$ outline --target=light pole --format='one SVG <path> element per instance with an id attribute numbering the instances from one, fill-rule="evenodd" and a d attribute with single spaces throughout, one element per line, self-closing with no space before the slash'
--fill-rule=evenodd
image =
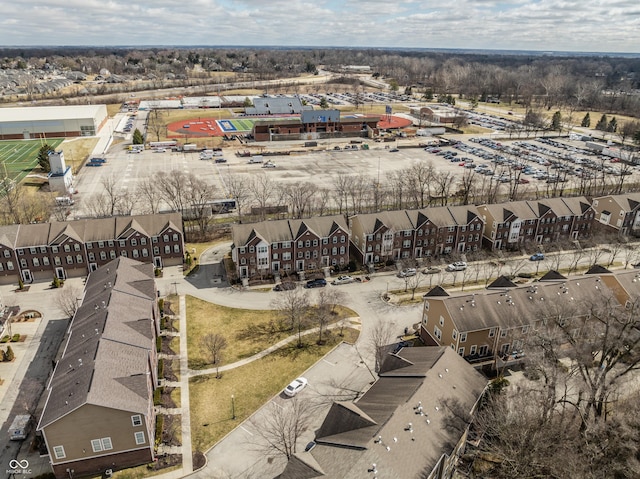
<path id="1" fill-rule="evenodd" d="M 233 394 L 231 396 L 232 414 L 232 419 L 234 420 L 236 419 L 235 410 L 235 398 Z"/>

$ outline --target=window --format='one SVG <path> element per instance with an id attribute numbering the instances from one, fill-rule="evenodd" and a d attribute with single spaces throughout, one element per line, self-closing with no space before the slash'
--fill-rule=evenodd
<path id="1" fill-rule="evenodd" d="M 169 240 L 169 235 L 165 234 L 164 236 L 163 234 L 163 240 L 164 242 L 168 242 Z"/>
<path id="2" fill-rule="evenodd" d="M 95 262 L 95 254 L 93 252 L 89 252 L 91 253 L 88 253 L 88 257 L 89 261 L 93 262 L 94 260 Z"/>
<path id="3" fill-rule="evenodd" d="M 458 335 L 457 329 L 456 331 L 455 328 L 452 332 L 452 339 L 455 340 L 456 340 L 456 339 Z"/>
<path id="4" fill-rule="evenodd" d="M 33 258 L 33 265 L 34 267 L 38 267 L 40 265 L 39 260 L 38 258 Z"/>
<path id="5" fill-rule="evenodd" d="M 245 265 L 246 263 L 246 258 L 242 257 L 244 258 L 240 258 L 240 263 L 241 265 Z"/>
<path id="6" fill-rule="evenodd" d="M 434 333 L 435 337 L 439 340 L 441 340 L 442 336 L 442 333 L 440 329 L 436 326 L 434 326 Z"/>
<path id="7" fill-rule="evenodd" d="M 458 349 L 458 353 L 459 355 L 464 357 L 465 349 L 466 348 L 462 347 Z"/>
<path id="8" fill-rule="evenodd" d="M 52 246 L 52 252 L 54 253 L 58 253 L 59 251 L 59 250 L 58 246 Z"/>
<path id="9" fill-rule="evenodd" d="M 316 247 L 318 246 L 318 239 L 314 239 L 313 242 L 313 246 Z"/>
<path id="10" fill-rule="evenodd" d="M 80 264 L 81 262 L 82 264 L 83 260 L 82 255 L 77 255 L 76 258 L 76 263 Z"/>
<path id="11" fill-rule="evenodd" d="M 305 247 L 307 247 L 307 248 L 311 246 L 311 242 L 310 240 L 306 240 L 305 243 Z"/>
<path id="12" fill-rule="evenodd" d="M 153 254 L 157 256 L 158 255 L 160 254 L 160 251 L 158 246 L 154 246 L 153 249 Z M 244 253 L 242 250 L 241 253 Z"/>
<path id="13" fill-rule="evenodd" d="M 47 265 L 47 267 L 50 263 L 49 258 L 45 256 L 45 257 L 42 258 L 42 261 L 43 265 Z"/>
<path id="14" fill-rule="evenodd" d="M 98 241 L 98 247 L 100 248 L 104 248 L 105 243 L 103 242 L 105 241 Z"/>
<path id="15" fill-rule="evenodd" d="M 178 244 L 174 244 L 173 247 L 174 253 L 179 253 L 180 251 L 180 245 Z"/>
<path id="16" fill-rule="evenodd" d="M 73 264 L 73 257 L 71 255 L 67 255 L 69 256 L 66 256 L 66 263 L 69 264 Z"/>
<path id="17" fill-rule="evenodd" d="M 137 240 L 134 238 L 132 238 L 130 243 L 131 243 L 132 246 L 137 246 Z"/>
<path id="18" fill-rule="evenodd" d="M 40 249 L 40 253 L 46 253 L 47 251 L 46 246 L 41 246 Z"/>
<path id="19" fill-rule="evenodd" d="M 134 433 L 135 439 L 136 444 L 139 445 L 145 444 L 145 436 L 143 431 L 139 431 Z"/>
<path id="20" fill-rule="evenodd" d="M 291 253 L 289 252 L 285 252 L 284 254 L 283 252 L 282 259 L 286 261 L 288 260 L 291 260 Z"/>
<path id="21" fill-rule="evenodd" d="M 37 253 L 37 249 L 34 247 L 30 247 L 30 252 L 31 254 L 35 254 Z"/>
<path id="22" fill-rule="evenodd" d="M 116 259 L 116 254 L 115 250 L 110 250 L 109 254 L 111 259 Z"/>
<path id="23" fill-rule="evenodd" d="M 58 459 L 64 459 L 66 456 L 65 451 L 63 446 L 54 446 L 53 449 L 55 458 Z"/>
<path id="24" fill-rule="evenodd" d="M 142 245 L 146 245 L 147 243 L 147 239 L 145 237 L 141 237 L 143 238 L 140 238 L 140 244 Z"/>
<path id="25" fill-rule="evenodd" d="M 342 246 L 340 248 L 340 253 L 341 255 L 345 254 L 345 248 L 346 247 Z"/>
<path id="26" fill-rule="evenodd" d="M 332 239 L 332 243 L 337 244 L 338 240 L 337 236 L 333 236 Z"/>
<path id="27" fill-rule="evenodd" d="M 343 243 L 345 243 L 346 239 L 346 236 L 344 235 L 343 234 L 340 238 L 340 242 Z"/>
<path id="28" fill-rule="evenodd" d="M 17 250 L 19 255 L 23 255 L 24 254 L 24 250 L 23 249 L 19 249 Z"/>
<path id="29" fill-rule="evenodd" d="M 87 242 L 89 243 L 86 243 L 86 248 L 88 249 L 92 249 L 93 247 L 92 243 L 91 242 Z"/>
<path id="30" fill-rule="evenodd" d="M 173 241 L 176 242 L 177 242 L 179 238 L 178 239 L 178 234 L 174 233 L 172 236 Z"/>
<path id="31" fill-rule="evenodd" d="M 256 251 L 255 250 L 254 246 L 250 246 L 249 249 L 249 253 L 253 253 L 252 254 Z M 166 246 L 165 249 L 166 251 Z"/>
<path id="32" fill-rule="evenodd" d="M 113 240 L 109 240 L 108 242 L 108 246 L 110 247 L 114 247 L 114 242 Z"/>
<path id="33" fill-rule="evenodd" d="M 103 450 L 102 445 L 102 440 L 100 439 L 93 439 L 95 440 L 91 440 L 91 443 L 93 452 L 100 452 Z"/>
<path id="34" fill-rule="evenodd" d="M 124 250 L 122 251 L 121 252 L 121 256 L 123 257 L 127 257 L 128 255 L 127 256 L 127 252 L 128 251 Z"/>
<path id="35" fill-rule="evenodd" d="M 5 251 L 4 249 L 4 256 L 8 258 L 9 256 L 10 258 L 10 252 L 7 248 Z"/>
<path id="36" fill-rule="evenodd" d="M 27 268 L 27 260 L 23 258 L 20 259 L 20 264 L 21 268 Z"/>
<path id="37" fill-rule="evenodd" d="M 131 417 L 133 427 L 134 426 L 140 426 L 143 424 L 141 415 L 132 415 Z"/>
<path id="38" fill-rule="evenodd" d="M 158 243 L 158 236 L 153 236 L 152 238 L 152 242 L 154 243 Z"/>
<path id="39" fill-rule="evenodd" d="M 54 258 L 54 263 L 56 266 L 60 266 L 62 263 L 61 259 L 59 259 L 61 258 L 57 256 L 55 257 Z"/>
<path id="40" fill-rule="evenodd" d="M 475 355 L 476 353 L 477 347 L 476 345 L 472 345 L 470 348 L 470 355 Z"/>
<path id="41" fill-rule="evenodd" d="M 138 258 L 139 256 L 139 251 L 137 249 L 133 249 L 135 250 L 132 250 L 132 257 L 134 258 Z"/>
<path id="42" fill-rule="evenodd" d="M 460 334 L 460 342 L 466 342 L 467 338 L 467 334 L 468 333 L 464 332 Z"/>
<path id="43" fill-rule="evenodd" d="M 70 252 L 71 250 L 71 248 L 69 244 L 65 244 L 64 247 L 64 251 L 66 252 Z"/>
<path id="44" fill-rule="evenodd" d="M 507 335 L 507 331 L 505 330 L 501 330 L 500 336 L 501 338 L 505 338 Z"/>
<path id="45" fill-rule="evenodd" d="M 74 246 L 74 251 L 78 252 L 79 251 L 81 250 L 80 244 L 79 243 L 75 243 Z"/>
<path id="46" fill-rule="evenodd" d="M 444 326 L 444 318 L 441 316 L 440 315 L 439 322 L 439 323 L 441 327 Z"/>
<path id="47" fill-rule="evenodd" d="M 148 250 L 145 248 L 143 248 L 142 251 L 142 256 L 144 257 L 148 257 Z"/>
<path id="48" fill-rule="evenodd" d="M 489 331 L 489 337 L 494 337 L 495 335 L 496 330 L 495 328 L 491 328 Z"/>
<path id="49" fill-rule="evenodd" d="M 105 260 L 107 259 L 106 253 L 105 251 L 101 251 L 100 254 L 100 259 L 104 261 Z"/>
<path id="50" fill-rule="evenodd" d="M 166 254 L 170 254 L 171 250 L 171 246 L 169 245 L 165 245 L 164 249 L 164 253 Z"/>

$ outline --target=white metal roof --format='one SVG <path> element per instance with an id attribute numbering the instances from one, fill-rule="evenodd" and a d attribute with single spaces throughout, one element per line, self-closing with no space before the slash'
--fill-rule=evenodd
<path id="1" fill-rule="evenodd" d="M 9 122 L 32 121 L 61 120 L 84 118 L 94 118 L 100 114 L 100 110 L 104 110 L 106 116 L 106 105 L 80 105 L 78 106 L 46 106 L 24 107 L 14 107 L 0 108 L 0 123 Z"/>

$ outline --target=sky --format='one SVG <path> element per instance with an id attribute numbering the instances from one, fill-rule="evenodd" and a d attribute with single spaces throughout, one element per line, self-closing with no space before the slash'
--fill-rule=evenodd
<path id="1" fill-rule="evenodd" d="M 235 45 L 419 48 L 433 48 L 640 53 L 640 0 L 437 0 L 128 0 L 43 0 L 33 4 L 27 0 L 0 0 L 0 46 L 17 46 L 93 45 L 97 46 L 200 45 L 220 46 Z"/>

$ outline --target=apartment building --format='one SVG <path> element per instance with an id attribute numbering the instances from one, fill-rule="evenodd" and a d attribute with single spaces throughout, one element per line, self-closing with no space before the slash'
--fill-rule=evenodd
<path id="1" fill-rule="evenodd" d="M 349 261 L 349 230 L 342 216 L 337 215 L 304 219 L 268 221 L 258 223 L 234 225 L 232 229 L 232 256 L 239 278 L 247 278 L 275 274 L 287 274 L 318 270 L 326 267 L 346 265 Z"/>
<path id="2" fill-rule="evenodd" d="M 630 193 L 632 194 L 614 195 L 610 195 L 594 198 L 592 204 L 595 211 L 595 217 L 597 224 L 601 225 L 605 231 L 614 232 L 623 236 L 633 234 L 637 236 L 640 235 L 640 193 Z"/>
<path id="3" fill-rule="evenodd" d="M 153 266 L 121 256 L 91 272 L 87 279 L 82 302 L 72 320 L 68 330 L 62 356 L 58 362 L 45 392 L 46 401 L 38 426 L 46 444 L 55 478 L 63 478 L 101 475 L 115 470 L 152 462 L 154 457 L 155 418 L 153 394 L 157 380 L 157 360 L 156 339 L 159 332 L 159 316 Z"/>
<path id="4" fill-rule="evenodd" d="M 52 280 L 54 276 L 62 280 L 68 277 L 83 276 L 103 265 L 121 256 L 151 263 L 158 268 L 181 264 L 184 256 L 184 236 L 181 216 L 177 213 L 115 217 L 64 222 L 0 226 L 0 282 L 4 284 L 15 283 L 21 278 L 24 283 Z"/>

